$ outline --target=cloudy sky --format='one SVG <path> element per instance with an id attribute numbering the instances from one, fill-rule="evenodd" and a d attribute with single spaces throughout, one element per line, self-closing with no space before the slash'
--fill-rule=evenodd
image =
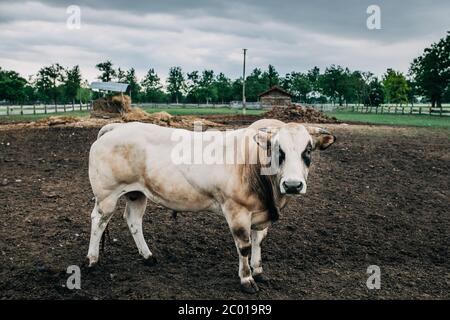
<path id="1" fill-rule="evenodd" d="M 135 67 L 140 78 L 152 66 L 164 79 L 170 66 L 180 65 L 184 71 L 211 69 L 234 78 L 242 73 L 242 48 L 248 48 L 248 70 L 273 64 L 282 75 L 293 70 L 305 71 L 316 65 L 323 68 L 334 63 L 364 71 L 369 70 L 380 76 L 388 67 L 406 72 L 412 59 L 420 54 L 425 47 L 443 37 L 450 28 L 450 0 L 346 0 L 334 1 L 317 0 L 313 1 L 301 0 L 210 0 L 86 1 L 66 0 L 8 1 L 0 0 L 0 67 L 15 70 L 25 76 L 33 75 L 42 66 L 57 62 L 65 66 L 80 65 L 84 77 L 91 81 L 98 75 L 95 65 L 107 59 L 124 69 Z M 366 26 L 368 5 L 378 5 L 381 10 L 381 30 L 369 30 Z M 81 10 L 81 29 L 69 29 L 66 22 L 69 17 L 67 7 L 76 4 Z"/>

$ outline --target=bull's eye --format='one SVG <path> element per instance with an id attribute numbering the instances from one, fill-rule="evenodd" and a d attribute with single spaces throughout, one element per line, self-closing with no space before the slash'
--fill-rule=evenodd
<path id="1" fill-rule="evenodd" d="M 280 166 L 283 163 L 285 159 L 285 154 L 283 150 L 280 148 L 279 147 L 278 162 Z"/>
<path id="2" fill-rule="evenodd" d="M 302 158 L 305 164 L 309 167 L 311 163 L 311 147 L 309 144 L 305 150 L 304 150 L 302 154 Z"/>

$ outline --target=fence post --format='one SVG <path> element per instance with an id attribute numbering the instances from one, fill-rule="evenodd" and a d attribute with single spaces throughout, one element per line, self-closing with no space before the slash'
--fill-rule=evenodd
<path id="1" fill-rule="evenodd" d="M 21 104 L 20 109 L 20 114 L 23 115 L 23 104 Z"/>
<path id="2" fill-rule="evenodd" d="M 36 106 L 37 105 L 33 104 L 33 115 L 37 114 L 36 113 Z"/>
<path id="3" fill-rule="evenodd" d="M 6 106 L 6 111 L 8 116 L 10 112 L 9 111 L 9 106 Z"/>
<path id="4" fill-rule="evenodd" d="M 419 115 L 423 114 L 422 113 L 422 108 L 423 107 L 419 106 Z"/>
<path id="5" fill-rule="evenodd" d="M 442 118 L 442 113 L 443 109 L 442 104 L 440 107 L 440 115 Z"/>
<path id="6" fill-rule="evenodd" d="M 44 113 L 47 114 L 47 106 L 48 105 L 44 104 Z"/>
<path id="7" fill-rule="evenodd" d="M 404 115 L 404 106 L 402 104 L 402 115 Z"/>

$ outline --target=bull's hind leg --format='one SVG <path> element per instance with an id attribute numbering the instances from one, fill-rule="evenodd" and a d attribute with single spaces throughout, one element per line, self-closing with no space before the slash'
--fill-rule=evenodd
<path id="1" fill-rule="evenodd" d="M 252 274 L 255 281 L 260 282 L 266 282 L 267 280 L 263 275 L 262 261 L 261 254 L 261 244 L 267 234 L 268 228 L 261 231 L 255 230 L 251 230 L 252 251 L 251 256 L 251 260 Z"/>
<path id="2" fill-rule="evenodd" d="M 117 202 L 117 197 L 112 195 L 99 202 L 97 198 L 96 201 L 95 206 L 91 214 L 91 234 L 89 248 L 87 257 L 89 260 L 89 266 L 93 266 L 98 262 L 99 256 L 99 251 L 100 243 L 102 235 L 110 220 L 114 212 Z"/>
<path id="3" fill-rule="evenodd" d="M 142 222 L 146 207 L 147 203 L 147 199 L 145 195 L 139 192 L 131 192 L 126 195 L 127 201 L 124 216 L 126 218 L 129 229 L 132 235 L 138 249 L 140 255 L 145 259 L 146 263 L 153 265 L 156 261 L 148 247 L 143 235 Z"/>

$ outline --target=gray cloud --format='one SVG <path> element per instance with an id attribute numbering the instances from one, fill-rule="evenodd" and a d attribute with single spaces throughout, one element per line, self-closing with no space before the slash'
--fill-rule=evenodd
<path id="1" fill-rule="evenodd" d="M 389 66 L 405 72 L 412 58 L 420 54 L 424 47 L 444 36 L 449 28 L 450 2 L 446 0 L 420 1 L 381 0 L 311 1 L 227 0 L 167 1 L 69 1 L 43 0 L 38 2 L 17 1 L 13 3 L 0 0 L 0 66 L 17 70 L 25 75 L 35 73 L 40 66 L 57 61 L 65 65 L 79 64 L 85 76 L 91 80 L 96 77 L 95 64 L 109 58 L 117 65 L 124 68 L 135 67 L 141 77 L 149 67 L 154 67 L 164 76 L 170 66 L 179 65 L 185 70 L 210 68 L 224 72 L 233 77 L 239 76 L 241 69 L 241 48 L 249 47 L 249 67 L 265 67 L 269 63 L 274 64 L 282 74 L 294 70 L 302 71 L 317 65 L 322 68 L 331 64 L 341 64 L 354 69 L 371 70 L 380 75 Z M 82 30 L 68 30 L 65 26 L 67 5 L 80 5 L 82 12 Z M 382 29 L 371 31 L 366 28 L 366 8 L 374 3 L 381 7 Z"/>

